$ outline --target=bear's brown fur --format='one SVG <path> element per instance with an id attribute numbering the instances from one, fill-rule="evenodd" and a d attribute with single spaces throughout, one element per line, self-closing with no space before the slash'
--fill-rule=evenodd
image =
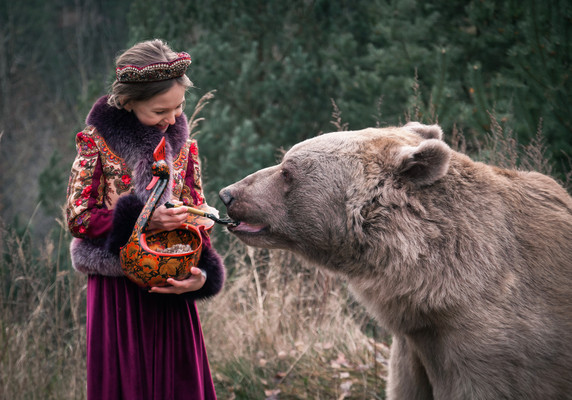
<path id="1" fill-rule="evenodd" d="M 356 296 L 393 336 L 387 393 L 389 399 L 572 399 L 572 197 L 552 179 L 539 173 L 505 170 L 475 162 L 444 144 L 441 127 L 410 123 L 402 127 L 330 133 L 299 143 L 286 153 L 281 164 L 255 173 L 220 191 L 230 217 L 242 223 L 231 231 L 250 246 L 290 249 L 324 267 L 345 276 Z"/>

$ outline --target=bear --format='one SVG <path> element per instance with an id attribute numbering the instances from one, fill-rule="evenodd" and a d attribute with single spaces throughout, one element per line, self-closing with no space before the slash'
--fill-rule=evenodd
<path id="1" fill-rule="evenodd" d="M 399 126 L 327 133 L 299 142 L 286 152 L 278 165 L 262 169 L 220 190 L 219 195 L 230 217 L 239 223 L 228 230 L 249 246 L 292 250 L 319 267 L 346 278 L 352 293 L 392 337 L 386 393 L 389 400 L 462 399 L 572 399 L 572 197 L 554 179 L 540 173 L 504 169 L 475 161 L 445 144 L 442 127 L 412 122 Z"/>

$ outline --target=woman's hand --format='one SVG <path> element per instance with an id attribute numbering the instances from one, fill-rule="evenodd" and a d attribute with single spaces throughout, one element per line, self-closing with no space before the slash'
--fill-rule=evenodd
<path id="1" fill-rule="evenodd" d="M 196 267 L 191 267 L 191 276 L 184 280 L 176 280 L 172 278 L 167 279 L 167 282 L 172 286 L 160 287 L 153 287 L 148 291 L 152 293 L 175 294 L 180 294 L 192 291 L 196 291 L 203 287 L 206 281 L 206 274 L 200 269 Z"/>
<path id="2" fill-rule="evenodd" d="M 181 227 L 182 224 L 187 220 L 188 214 L 184 207 L 174 208 L 167 208 L 163 205 L 155 208 L 154 212 L 148 225 L 148 230 L 161 230 L 170 231 Z"/>
<path id="3" fill-rule="evenodd" d="M 148 225 L 148 230 L 164 230 L 168 231 L 180 228 L 183 223 L 187 220 L 188 214 L 184 207 L 167 208 L 163 205 L 155 208 L 151 219 Z M 167 279 L 167 283 L 172 286 L 160 287 L 152 287 L 149 291 L 150 293 L 179 294 L 198 290 L 203 287 L 206 280 L 206 275 L 200 268 L 192 267 L 190 277 L 184 280 L 176 280 L 172 278 Z M 173 201 L 175 204 L 181 202 Z"/>

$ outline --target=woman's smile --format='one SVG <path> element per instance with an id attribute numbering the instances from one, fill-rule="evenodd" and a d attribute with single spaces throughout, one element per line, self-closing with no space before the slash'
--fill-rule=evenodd
<path id="1" fill-rule="evenodd" d="M 163 93 L 155 96 L 148 100 L 144 101 L 133 101 L 128 103 L 123 107 L 128 111 L 133 112 L 141 123 L 147 126 L 155 126 L 163 133 L 167 130 L 169 126 L 175 124 L 176 118 L 182 115 L 185 103 L 185 87 L 175 83 L 170 89 Z"/>

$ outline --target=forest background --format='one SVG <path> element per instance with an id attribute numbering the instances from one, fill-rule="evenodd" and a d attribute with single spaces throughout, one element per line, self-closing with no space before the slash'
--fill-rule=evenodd
<path id="1" fill-rule="evenodd" d="M 569 185 L 572 148 L 572 3 L 567 0 L 550 0 L 541 4 L 532 0 L 354 0 L 350 1 L 306 0 L 194 0 L 51 0 L 0 1 L 0 211 L 2 263 L 0 267 L 0 383 L 5 395 L 35 389 L 23 398 L 82 398 L 85 377 L 74 369 L 74 384 L 63 389 L 63 378 L 72 368 L 66 359 L 81 365 L 83 358 L 83 280 L 71 271 L 66 248 L 69 238 L 62 226 L 62 210 L 71 163 L 75 154 L 74 139 L 95 99 L 106 93 L 114 77 L 114 57 L 137 41 L 158 37 L 167 41 L 175 50 L 190 52 L 193 61 L 188 74 L 195 85 L 186 98 L 188 116 L 203 97 L 197 136 L 199 143 L 208 202 L 222 210 L 217 190 L 258 169 L 274 164 L 283 150 L 301 140 L 334 130 L 400 124 L 410 120 L 442 124 L 448 143 L 476 158 L 509 166 L 542 170 Z M 205 333 L 240 326 L 227 310 L 251 317 L 240 333 L 248 338 L 242 349 L 222 347 L 239 355 L 229 358 L 214 351 L 217 387 L 230 398 L 303 398 L 382 397 L 384 338 L 337 282 L 286 254 L 248 249 L 217 230 L 215 239 L 224 247 L 229 276 L 226 293 L 205 311 Z M 276 287 L 293 278 L 312 283 L 296 287 L 296 299 Z M 344 317 L 335 320 L 339 331 L 322 331 L 333 324 L 322 319 L 325 310 Z M 23 349 L 35 349 L 60 367 L 49 368 Z M 339 345 L 350 333 L 356 346 Z M 304 337 L 301 332 L 310 328 L 322 336 Z M 336 385 L 330 385 L 332 367 L 338 371 Z M 283 314 L 287 303 L 294 310 L 288 319 Z M 328 368 L 328 379 L 322 380 L 317 371 Z M 315 358 L 310 358 L 319 342 L 323 345 Z M 52 336 L 31 333 L 40 330 L 52 332 Z M 279 309 L 280 321 L 269 319 Z M 363 362 L 349 362 L 350 354 Z M 291 383 L 298 376 L 300 387 Z"/>

